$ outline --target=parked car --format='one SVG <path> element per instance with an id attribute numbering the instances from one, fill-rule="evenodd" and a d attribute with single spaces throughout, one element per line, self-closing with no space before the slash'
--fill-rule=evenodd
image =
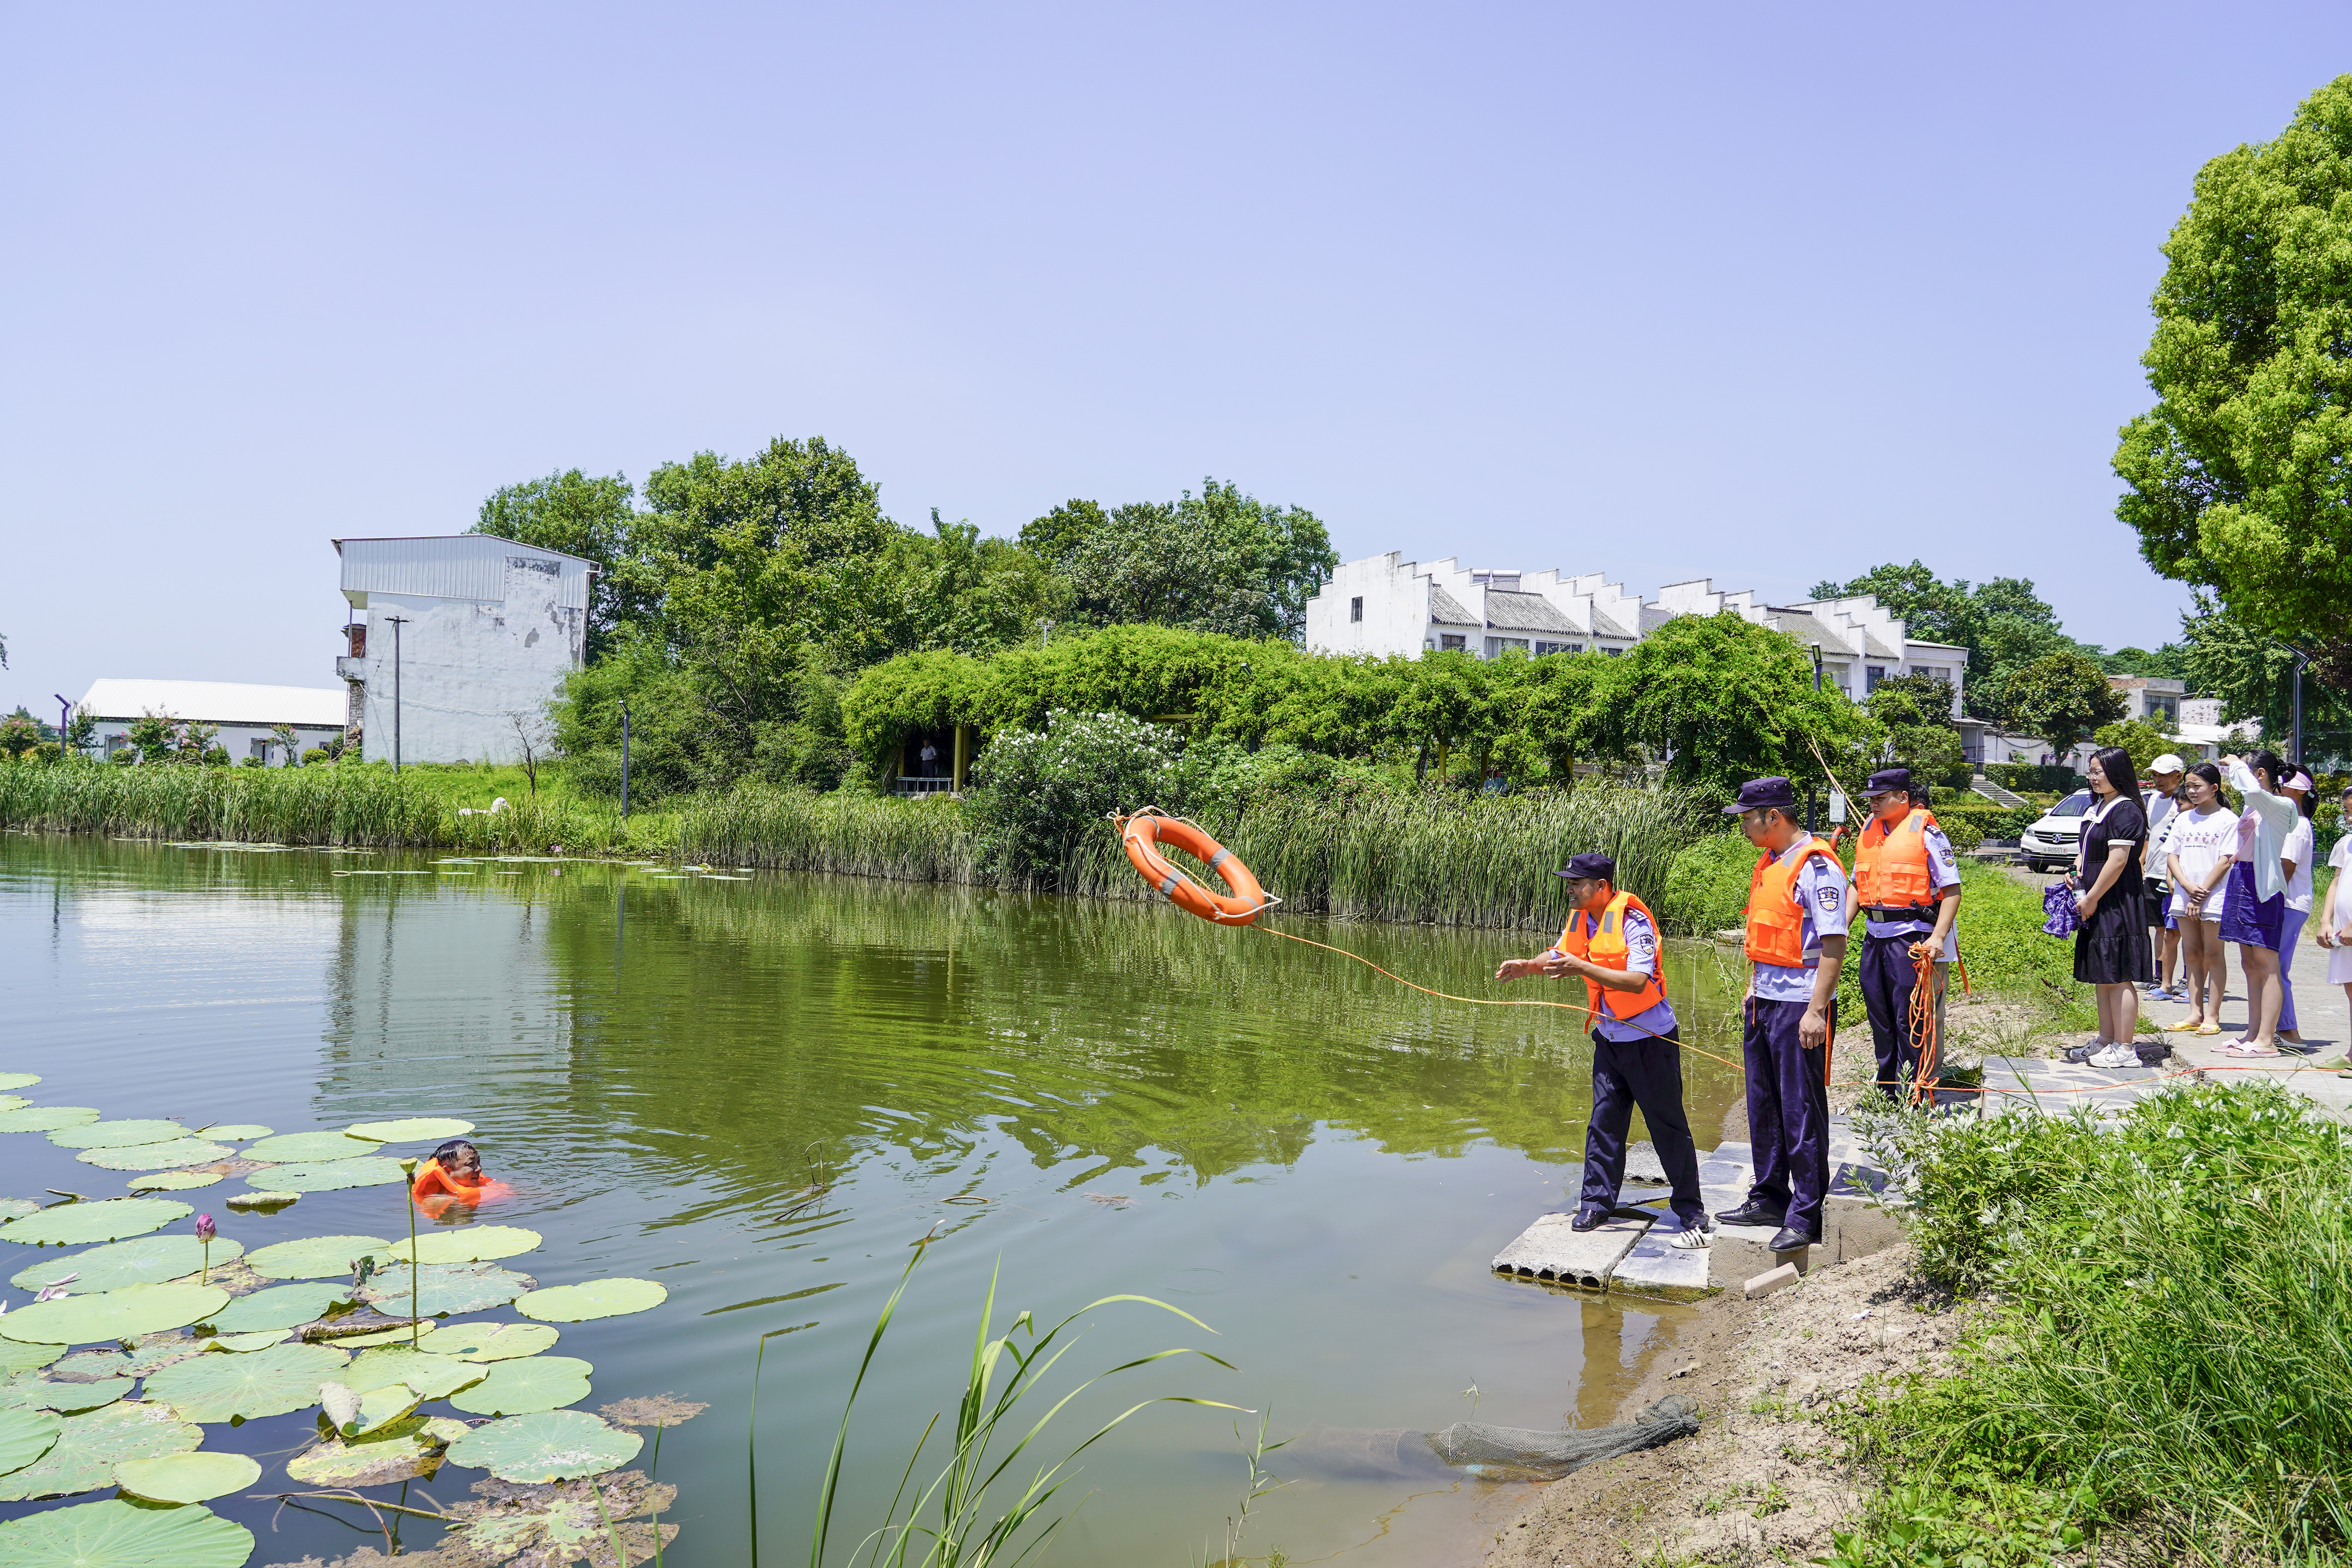
<path id="1" fill-rule="evenodd" d="M 2019 858 L 2028 868 L 2039 871 L 2071 869 L 2077 856 L 2083 817 L 2092 805 L 2092 794 L 2086 789 L 2065 795 L 2021 833 L 2019 845 Z"/>

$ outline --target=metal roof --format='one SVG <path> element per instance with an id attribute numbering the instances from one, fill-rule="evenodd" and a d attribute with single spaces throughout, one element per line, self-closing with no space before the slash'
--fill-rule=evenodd
<path id="1" fill-rule="evenodd" d="M 101 721 L 130 721 L 149 713 L 204 723 L 275 726 L 281 723 L 308 728 L 343 729 L 347 718 L 347 690 L 239 683 L 112 678 L 95 680 L 79 705 Z"/>
<path id="2" fill-rule="evenodd" d="M 335 540 L 341 559 L 341 589 L 354 605 L 363 604 L 367 593 L 381 593 L 499 603 L 506 600 L 509 560 L 529 561 L 542 570 L 551 563 L 556 567 L 558 605 L 585 609 L 589 578 L 596 563 L 572 555 L 485 534 Z"/>
<path id="3" fill-rule="evenodd" d="M 1499 629 L 1574 634 L 1580 629 L 1540 594 L 1489 588 L 1485 595 L 1486 624 Z"/>

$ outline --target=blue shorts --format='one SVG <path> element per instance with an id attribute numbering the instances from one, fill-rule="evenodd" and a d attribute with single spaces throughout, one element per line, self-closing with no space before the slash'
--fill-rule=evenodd
<path id="1" fill-rule="evenodd" d="M 2228 874 L 2227 897 L 2219 923 L 2218 938 L 2224 942 L 2258 946 L 2273 952 L 2279 951 L 2284 921 L 2284 891 L 2258 902 L 2252 868 L 2243 862 L 2235 862 Z"/>

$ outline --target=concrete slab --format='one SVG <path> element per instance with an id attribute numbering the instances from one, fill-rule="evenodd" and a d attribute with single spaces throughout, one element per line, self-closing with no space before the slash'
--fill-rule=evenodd
<path id="1" fill-rule="evenodd" d="M 1491 1266 L 1495 1272 L 1524 1279 L 1561 1283 L 1596 1290 L 1606 1289 L 1612 1269 L 1652 1226 L 1649 1218 L 1613 1217 L 1590 1232 L 1578 1233 L 1572 1229 L 1573 1211 L 1541 1215 L 1515 1240 L 1496 1256 Z"/>
<path id="2" fill-rule="evenodd" d="M 1663 1214 L 1614 1267 L 1609 1283 L 1609 1292 L 1666 1300 L 1693 1300 L 1715 1293 L 1717 1287 L 1711 1282 L 1707 1249 L 1680 1250 L 1671 1246 L 1671 1237 L 1682 1230 L 1681 1221 L 1669 1212 Z"/>
<path id="3" fill-rule="evenodd" d="M 1749 1279 L 1784 1264 L 1792 1264 L 1800 1273 L 1808 1271 L 1817 1248 L 1801 1248 L 1789 1252 L 1774 1252 L 1769 1246 L 1778 1227 L 1734 1226 L 1718 1226 L 1707 1252 L 1710 1285 L 1718 1289 L 1740 1288 Z"/>
<path id="4" fill-rule="evenodd" d="M 1623 1183 L 1652 1186 L 1665 1186 L 1669 1184 L 1669 1178 L 1652 1142 L 1646 1140 L 1633 1142 L 1628 1146 L 1622 1175 Z"/>

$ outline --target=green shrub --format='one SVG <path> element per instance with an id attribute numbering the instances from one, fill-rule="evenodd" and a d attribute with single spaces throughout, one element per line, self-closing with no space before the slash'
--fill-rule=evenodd
<path id="1" fill-rule="evenodd" d="M 304 766 L 321 765 L 332 760 L 328 752 L 319 747 L 310 747 L 302 752 L 299 763 Z"/>
<path id="2" fill-rule="evenodd" d="M 1188 746 L 1175 731 L 1118 713 L 1075 713 L 1055 710 L 1042 731 L 1012 730 L 997 736 L 973 768 L 970 809 L 979 869 L 1013 882 L 1046 887 L 1061 887 L 1070 858 L 1086 836 L 1107 829 L 1108 818 L 1153 805 L 1178 815 L 1230 816 L 1249 784 L 1247 756 L 1231 743 L 1212 739 Z"/>
<path id="3" fill-rule="evenodd" d="M 2063 763 L 2051 764 L 2008 763 L 1985 764 L 1983 772 L 1993 782 L 2017 793 L 2039 792 L 2063 795 L 2087 785 L 2087 780 Z"/>

